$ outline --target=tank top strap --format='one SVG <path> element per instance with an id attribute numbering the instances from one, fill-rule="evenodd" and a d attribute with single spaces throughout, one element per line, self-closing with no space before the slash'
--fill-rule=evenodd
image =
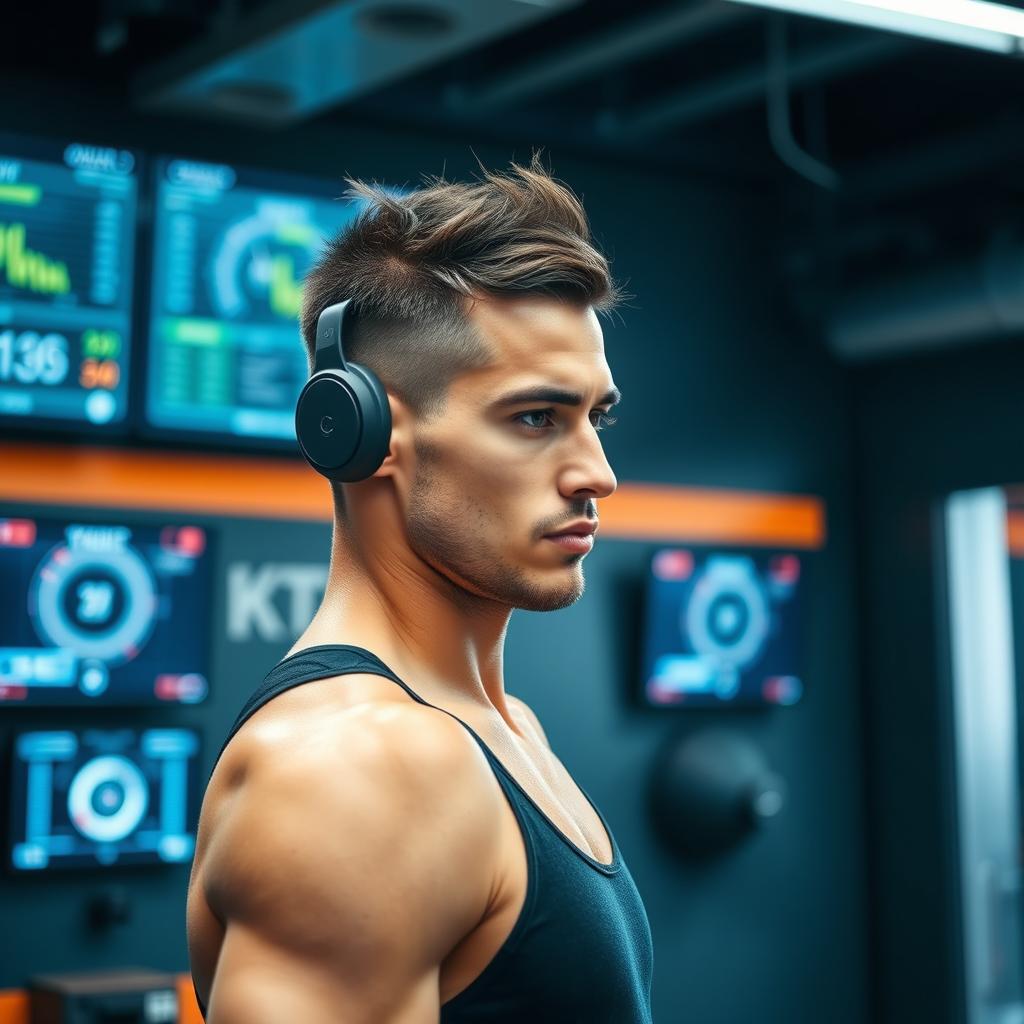
<path id="1" fill-rule="evenodd" d="M 230 741 L 246 721 L 258 710 L 276 696 L 296 686 L 321 679 L 350 674 L 370 674 L 384 676 L 397 684 L 417 703 L 442 712 L 461 724 L 474 738 L 492 766 L 497 769 L 504 788 L 506 771 L 501 763 L 474 729 L 456 715 L 427 701 L 418 694 L 377 656 L 365 648 L 348 644 L 324 644 L 302 649 L 278 662 L 267 674 L 262 682 L 248 699 L 237 716 L 218 754 L 214 768 Z"/>
<path id="2" fill-rule="evenodd" d="M 350 674 L 369 674 L 385 676 L 395 682 L 418 703 L 428 704 L 417 694 L 375 654 L 364 648 L 347 644 L 325 644 L 302 649 L 278 662 L 267 674 L 262 683 L 243 708 L 240 718 L 247 718 L 271 696 L 300 683 L 325 678 Z"/>

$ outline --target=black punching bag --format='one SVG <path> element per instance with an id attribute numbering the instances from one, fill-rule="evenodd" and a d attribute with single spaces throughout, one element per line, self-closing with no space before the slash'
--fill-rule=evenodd
<path id="1" fill-rule="evenodd" d="M 781 778 L 769 770 L 762 754 L 751 742 L 738 732 L 715 728 L 673 737 L 655 758 L 651 782 L 650 803 L 654 826 L 658 834 L 677 855 L 691 859 L 706 859 L 727 850 L 781 810 L 785 797 L 785 785 Z"/>

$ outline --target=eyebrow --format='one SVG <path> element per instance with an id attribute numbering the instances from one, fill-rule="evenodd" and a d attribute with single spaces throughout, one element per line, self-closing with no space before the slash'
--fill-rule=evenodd
<path id="1" fill-rule="evenodd" d="M 582 406 L 584 396 L 581 393 L 550 386 L 539 386 L 508 393 L 498 398 L 492 403 L 492 407 L 507 406 L 537 401 L 572 406 Z M 597 400 L 598 405 L 608 404 L 614 406 L 621 401 L 621 393 L 617 388 L 613 387 Z"/>

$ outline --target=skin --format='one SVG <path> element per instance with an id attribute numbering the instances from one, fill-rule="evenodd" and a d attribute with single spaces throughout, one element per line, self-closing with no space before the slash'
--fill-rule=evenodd
<path id="1" fill-rule="evenodd" d="M 437 1020 L 440 1006 L 478 977 L 512 929 L 526 893 L 525 849 L 518 824 L 485 757 L 455 716 L 474 729 L 567 838 L 600 861 L 611 860 L 611 845 L 598 817 L 549 747 L 533 711 L 505 691 L 502 645 L 513 609 L 552 610 L 574 603 L 584 592 L 583 558 L 543 538 L 579 520 L 596 521 L 597 503 L 617 486 L 599 439 L 614 388 L 594 310 L 540 297 L 471 300 L 466 313 L 492 352 L 489 364 L 454 378 L 443 414 L 423 421 L 389 393 L 393 422 L 389 455 L 371 479 L 345 486 L 348 521 L 335 523 L 329 579 L 322 605 L 292 651 L 323 643 L 350 642 L 373 650 L 435 708 L 415 704 L 394 682 L 372 675 L 308 682 L 275 698 L 244 725 L 220 759 L 204 800 L 189 895 L 188 926 L 193 972 L 211 1024 L 285 1020 L 418 1024 Z M 500 396 L 539 386 L 578 394 L 578 405 L 532 400 L 497 406 Z"/>

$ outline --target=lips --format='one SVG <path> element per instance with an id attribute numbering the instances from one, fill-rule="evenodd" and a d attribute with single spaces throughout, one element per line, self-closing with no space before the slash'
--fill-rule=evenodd
<path id="1" fill-rule="evenodd" d="M 585 522 L 583 523 L 573 524 L 558 532 L 546 534 L 545 536 L 551 538 L 572 536 L 581 537 L 588 537 L 593 535 L 598 529 L 596 522 Z"/>
<path id="2" fill-rule="evenodd" d="M 555 535 L 548 535 L 545 539 L 561 548 L 565 551 L 574 554 L 585 554 L 593 548 L 594 538 L 591 533 L 581 533 L 563 532 Z"/>

